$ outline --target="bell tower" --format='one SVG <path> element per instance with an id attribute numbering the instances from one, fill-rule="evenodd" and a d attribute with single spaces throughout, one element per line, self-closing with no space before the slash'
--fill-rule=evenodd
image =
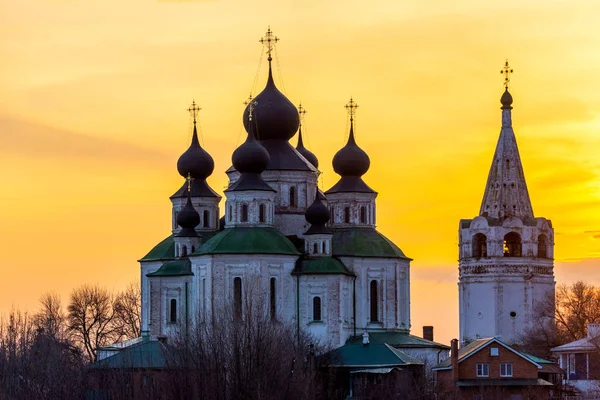
<path id="1" fill-rule="evenodd" d="M 508 89 L 512 70 L 507 61 L 503 69 L 505 91 L 501 97 L 502 126 L 492 162 L 479 214 L 476 218 L 460 220 L 459 229 L 459 292 L 460 340 L 462 346 L 477 338 L 496 337 L 509 344 L 519 343 L 525 330 L 543 308 L 551 304 L 548 299 L 554 299 L 554 232 L 551 221 L 542 217 L 535 218 L 511 120 L 511 114 L 513 98 Z"/>

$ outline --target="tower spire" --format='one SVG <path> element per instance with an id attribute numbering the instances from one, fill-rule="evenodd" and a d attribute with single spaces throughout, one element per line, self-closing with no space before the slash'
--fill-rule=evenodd
<path id="1" fill-rule="evenodd" d="M 489 174 L 480 210 L 480 215 L 501 219 L 513 216 L 525 219 L 534 217 L 523 168 L 511 120 L 512 97 L 508 90 L 510 75 L 513 71 L 506 60 L 502 73 L 505 75 L 504 81 L 505 91 L 501 97 L 502 109 L 502 126 Z"/>
<path id="2" fill-rule="evenodd" d="M 356 109 L 358 108 L 358 104 L 354 101 L 352 97 L 351 97 L 348 103 L 344 106 L 346 109 L 350 117 L 350 129 L 348 142 L 350 142 L 354 143 L 355 141 L 354 135 L 353 128 L 354 115 L 356 114 Z"/>

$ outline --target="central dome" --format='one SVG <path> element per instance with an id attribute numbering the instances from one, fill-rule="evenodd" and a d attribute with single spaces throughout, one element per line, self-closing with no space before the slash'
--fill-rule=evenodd
<path id="1" fill-rule="evenodd" d="M 254 132 L 257 139 L 261 141 L 266 140 L 289 140 L 294 136 L 299 126 L 299 117 L 297 109 L 289 99 L 278 90 L 274 83 L 272 75 L 271 68 L 269 68 L 269 75 L 267 84 L 263 91 L 253 99 L 254 106 L 253 110 Z M 248 105 L 244 111 L 243 116 L 243 122 L 247 132 L 249 129 L 249 112 Z"/>

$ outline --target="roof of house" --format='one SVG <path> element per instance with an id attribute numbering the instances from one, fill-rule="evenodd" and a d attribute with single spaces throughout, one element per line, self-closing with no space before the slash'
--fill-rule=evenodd
<path id="1" fill-rule="evenodd" d="M 344 275 L 355 276 L 355 274 L 348 270 L 344 264 L 339 259 L 332 257 L 304 257 L 298 259 L 295 267 L 291 275 Z"/>
<path id="2" fill-rule="evenodd" d="M 534 360 L 533 356 L 529 356 L 514 349 L 493 336 L 492 338 L 487 338 L 477 339 L 471 342 L 467 345 L 458 350 L 458 361 L 459 363 L 485 348 L 489 345 L 495 343 L 518 355 L 541 369 L 542 367 L 539 363 Z M 451 356 L 434 367 L 433 370 L 443 370 L 452 368 L 451 362 L 452 364 Z"/>
<path id="3" fill-rule="evenodd" d="M 155 369 L 165 368 L 167 363 L 165 357 L 165 346 L 162 342 L 155 340 L 150 340 L 149 338 L 124 348 L 113 355 L 98 361 L 92 365 L 92 368 L 102 369 L 103 368 L 123 368 L 130 369 L 132 368 Z"/>
<path id="4" fill-rule="evenodd" d="M 550 350 L 553 352 L 563 353 L 570 352 L 568 353 L 586 352 L 597 351 L 600 347 L 600 336 L 592 338 L 588 337 L 581 339 L 559 346 L 555 347 Z"/>
<path id="5" fill-rule="evenodd" d="M 400 366 L 407 365 L 423 365 L 423 363 L 388 344 L 372 343 L 363 346 L 362 342 L 350 342 L 328 353 L 330 360 L 330 365 L 334 367 L 357 368 L 379 368 Z"/>
<path id="6" fill-rule="evenodd" d="M 553 386 L 552 383 L 546 381 L 542 379 L 526 379 L 513 378 L 509 379 L 461 379 L 456 381 L 456 385 L 459 387 L 469 387 L 492 386 L 494 387 L 499 386 Z"/>
<path id="7" fill-rule="evenodd" d="M 192 255 L 219 254 L 272 254 L 295 255 L 300 254 L 292 242 L 276 229 L 267 227 L 235 227 L 233 228 L 227 228 L 217 233 L 208 240 L 195 251 Z"/>
<path id="8" fill-rule="evenodd" d="M 391 241 L 373 228 L 356 227 L 354 228 L 341 228 L 333 230 L 332 247 L 332 252 L 334 256 L 363 257 L 396 258 L 410 260 L 402 251 L 402 250 Z"/>
<path id="9" fill-rule="evenodd" d="M 449 350 L 449 346 L 431 341 L 403 332 L 370 332 L 369 337 L 370 343 L 379 344 L 385 343 L 397 348 L 433 348 Z M 348 339 L 352 342 L 362 342 L 362 337 L 361 336 Z"/>

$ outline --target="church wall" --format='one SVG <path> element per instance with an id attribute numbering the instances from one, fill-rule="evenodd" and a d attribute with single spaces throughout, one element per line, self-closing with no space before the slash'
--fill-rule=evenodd
<path id="1" fill-rule="evenodd" d="M 183 277 L 153 277 L 149 279 L 150 295 L 150 317 L 149 330 L 151 335 L 174 337 L 184 333 L 189 320 L 189 309 L 191 302 L 191 277 L 185 276 Z M 171 300 L 176 300 L 176 317 L 174 321 L 171 320 L 170 309 Z"/>
<path id="2" fill-rule="evenodd" d="M 357 330 L 362 330 L 366 328 L 371 331 L 386 329 L 398 329 L 408 332 L 410 328 L 410 268 L 408 260 L 404 260 L 380 258 L 363 258 L 343 257 L 342 261 L 356 274 L 356 308 Z M 378 322 L 371 321 L 371 281 L 376 281 L 378 291 L 377 295 L 378 305 L 377 312 Z"/>
<path id="3" fill-rule="evenodd" d="M 370 193 L 334 193 L 327 196 L 331 216 L 330 225 L 337 228 L 363 226 L 375 227 L 376 221 L 376 210 L 375 199 L 378 194 Z M 350 216 L 349 223 L 345 223 L 345 210 L 347 207 L 350 211 Z M 362 207 L 365 207 L 365 223 L 361 222 L 360 216 Z"/>
<path id="4" fill-rule="evenodd" d="M 141 331 L 149 331 L 150 313 L 150 288 L 149 279 L 146 275 L 153 272 L 157 271 L 161 267 L 162 263 L 161 261 L 155 261 L 151 262 L 140 262 L 141 268 L 140 280 L 141 290 L 141 305 L 142 309 L 141 322 Z"/>

